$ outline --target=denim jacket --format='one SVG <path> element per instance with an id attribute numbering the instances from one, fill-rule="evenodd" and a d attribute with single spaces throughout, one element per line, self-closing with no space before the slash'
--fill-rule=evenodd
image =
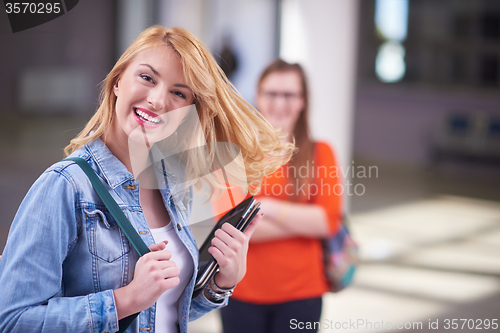
<path id="1" fill-rule="evenodd" d="M 131 282 L 138 255 L 128 241 L 95 192 L 90 182 L 78 165 L 69 161 L 61 161 L 48 168 L 32 186 L 20 206 L 11 227 L 7 243 L 0 261 L 0 332 L 114 332 L 118 330 L 118 321 L 113 290 L 124 286 Z M 96 139 L 71 154 L 87 160 L 103 182 L 146 244 L 151 245 L 154 241 L 139 202 L 139 183 L 120 161 L 112 154 L 101 140 Z M 202 293 L 194 299 L 192 295 L 197 273 L 198 251 L 189 224 L 192 196 L 191 189 L 178 194 L 175 190 L 175 175 L 162 163 L 164 182 L 169 185 L 160 190 L 166 208 L 177 233 L 191 255 L 194 268 L 192 276 L 179 300 L 179 332 L 187 332 L 187 322 L 227 303 L 212 303 Z M 155 331 L 155 305 L 141 313 L 126 332 Z"/>

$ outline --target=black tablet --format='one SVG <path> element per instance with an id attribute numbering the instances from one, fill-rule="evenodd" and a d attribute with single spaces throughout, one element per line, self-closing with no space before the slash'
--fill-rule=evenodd
<path id="1" fill-rule="evenodd" d="M 202 245 L 199 250 L 199 265 L 197 278 L 194 291 L 196 293 L 201 291 L 215 274 L 218 270 L 218 265 L 216 261 L 208 251 L 216 230 L 222 227 L 223 224 L 227 222 L 234 226 L 241 231 L 245 230 L 259 210 L 260 203 L 257 203 L 254 197 L 252 196 L 243 201 L 223 216 L 216 224 Z"/>

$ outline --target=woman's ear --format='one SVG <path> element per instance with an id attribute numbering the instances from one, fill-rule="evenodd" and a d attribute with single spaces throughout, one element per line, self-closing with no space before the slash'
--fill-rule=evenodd
<path id="1" fill-rule="evenodd" d="M 116 97 L 118 97 L 118 86 L 119 80 L 117 80 L 113 86 L 113 91 Z"/>

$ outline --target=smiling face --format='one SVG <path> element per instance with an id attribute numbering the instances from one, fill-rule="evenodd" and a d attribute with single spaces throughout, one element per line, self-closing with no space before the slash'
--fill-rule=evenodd
<path id="1" fill-rule="evenodd" d="M 168 45 L 161 45 L 142 50 L 134 57 L 113 87 L 113 91 L 116 96 L 115 113 L 110 127 L 106 134 L 108 138 L 112 138 L 115 144 L 126 145 L 129 138 L 135 141 L 144 141 L 143 135 L 147 132 L 150 143 L 156 142 L 167 137 L 174 132 L 183 120 L 194 100 L 194 94 L 186 84 L 179 56 Z"/>
<path id="2" fill-rule="evenodd" d="M 271 124 L 276 129 L 281 128 L 284 133 L 292 134 L 296 123 L 304 106 L 304 102 L 301 79 L 300 75 L 294 71 L 277 71 L 271 73 L 264 78 L 260 85 L 257 97 L 257 108 L 261 113 Z"/>

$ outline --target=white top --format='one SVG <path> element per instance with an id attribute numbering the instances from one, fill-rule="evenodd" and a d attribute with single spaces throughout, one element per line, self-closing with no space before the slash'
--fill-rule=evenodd
<path id="1" fill-rule="evenodd" d="M 178 333 L 178 301 L 189 280 L 193 273 L 192 261 L 189 252 L 177 235 L 171 222 L 167 226 L 159 228 L 151 229 L 152 235 L 156 243 L 160 242 L 164 240 L 169 240 L 165 249 L 170 251 L 172 254 L 171 260 L 175 262 L 180 271 L 179 277 L 180 281 L 179 285 L 167 291 L 161 295 L 157 301 L 156 308 L 155 332 L 160 333 Z"/>

